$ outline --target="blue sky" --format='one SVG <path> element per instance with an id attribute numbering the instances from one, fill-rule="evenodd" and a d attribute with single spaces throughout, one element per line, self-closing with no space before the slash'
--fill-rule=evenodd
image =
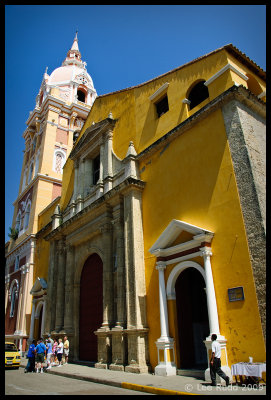
<path id="1" fill-rule="evenodd" d="M 83 61 L 87 61 L 87 69 L 93 80 L 95 89 L 99 95 L 122 89 L 139 84 L 169 71 L 227 44 L 231 43 L 243 52 L 266 71 L 266 5 L 102 5 L 5 5 L 5 242 L 9 239 L 8 234 L 12 221 L 14 208 L 12 203 L 17 199 L 23 158 L 24 141 L 22 135 L 26 128 L 26 120 L 35 106 L 35 102 L 45 69 L 48 65 L 48 75 L 60 66 L 72 44 L 77 29 L 78 31 L 79 48 Z"/>

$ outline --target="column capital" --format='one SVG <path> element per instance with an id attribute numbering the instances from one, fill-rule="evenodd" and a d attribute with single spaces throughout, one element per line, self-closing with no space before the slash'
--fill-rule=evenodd
<path id="1" fill-rule="evenodd" d="M 212 256 L 212 251 L 210 247 L 204 247 L 200 248 L 202 256 L 204 257 L 208 257 Z"/>
<path id="2" fill-rule="evenodd" d="M 156 269 L 160 271 L 161 270 L 165 270 L 167 265 L 166 264 L 164 261 L 158 261 L 156 264 Z"/>
<path id="3" fill-rule="evenodd" d="M 113 138 L 113 130 L 108 130 L 104 135 L 104 137 L 105 141 L 110 140 L 114 139 Z"/>

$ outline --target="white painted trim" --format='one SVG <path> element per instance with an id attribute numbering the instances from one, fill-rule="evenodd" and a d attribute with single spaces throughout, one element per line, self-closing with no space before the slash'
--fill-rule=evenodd
<path id="1" fill-rule="evenodd" d="M 196 269 L 200 272 L 204 279 L 204 280 L 206 284 L 206 277 L 205 272 L 202 266 L 199 264 L 193 261 L 185 261 L 176 265 L 171 272 L 168 278 L 166 288 L 167 299 L 170 300 L 176 299 L 176 295 L 175 288 L 176 281 L 181 272 L 190 267 L 192 267 Z"/>
<path id="2" fill-rule="evenodd" d="M 53 171 L 57 172 L 59 171 L 56 171 L 56 158 L 57 154 L 60 154 L 62 158 L 61 165 L 61 175 L 63 172 L 63 168 L 66 161 L 66 154 L 63 150 L 59 149 L 55 149 L 54 151 L 53 164 Z"/>
<path id="3" fill-rule="evenodd" d="M 163 255 L 166 255 L 173 254 L 176 249 L 175 246 L 167 248 L 167 246 L 175 240 L 182 231 L 185 231 L 195 235 L 193 238 L 193 241 L 191 241 L 178 245 L 178 250 L 182 248 L 185 249 L 194 247 L 199 243 L 199 239 L 202 241 L 211 242 L 214 235 L 214 233 L 210 231 L 185 222 L 179 220 L 173 219 L 157 240 L 149 250 L 149 252 L 157 257 L 159 256 L 161 251 L 164 251 Z M 169 253 L 167 254 L 167 250 Z"/>
<path id="4" fill-rule="evenodd" d="M 248 77 L 245 75 L 235 67 L 229 63 L 226 65 L 220 70 L 216 73 L 208 80 L 203 84 L 207 86 L 210 84 L 221 75 L 226 71 L 229 69 L 236 73 L 239 76 L 246 81 L 248 80 Z"/>
<path id="5" fill-rule="evenodd" d="M 158 90 L 149 97 L 150 101 L 154 101 L 162 92 L 168 88 L 169 84 L 167 81 L 166 83 L 161 86 Z"/>

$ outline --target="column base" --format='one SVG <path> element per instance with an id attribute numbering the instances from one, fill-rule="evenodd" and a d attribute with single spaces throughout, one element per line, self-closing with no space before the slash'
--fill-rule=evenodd
<path id="1" fill-rule="evenodd" d="M 131 364 L 125 367 L 125 372 L 136 373 L 149 373 L 150 368 L 146 365 L 147 366 L 142 366 L 135 364 Z"/>
<path id="2" fill-rule="evenodd" d="M 177 374 L 177 370 L 175 362 L 174 339 L 169 337 L 160 337 L 156 342 L 157 349 L 158 353 L 158 360 L 159 364 L 155 367 L 155 375 L 162 376 L 170 376 L 175 375 Z"/>
<path id="3" fill-rule="evenodd" d="M 109 367 L 109 369 L 119 371 L 124 371 L 124 367 L 127 363 L 127 340 L 123 327 L 119 326 L 115 326 L 111 331 L 112 343 L 112 362 Z"/>
<path id="4" fill-rule="evenodd" d="M 94 364 L 95 368 L 100 369 L 108 369 L 108 365 L 105 363 L 99 362 Z"/>
<path id="5" fill-rule="evenodd" d="M 176 366 L 168 363 L 161 363 L 155 367 L 155 375 L 162 376 L 172 376 L 177 374 L 177 371 Z"/>
<path id="6" fill-rule="evenodd" d="M 125 371 L 125 367 L 123 365 L 117 364 L 110 364 L 109 367 L 110 370 L 120 371 L 124 372 Z"/>

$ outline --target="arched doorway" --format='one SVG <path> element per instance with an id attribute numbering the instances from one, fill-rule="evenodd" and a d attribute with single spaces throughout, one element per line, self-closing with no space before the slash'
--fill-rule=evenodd
<path id="1" fill-rule="evenodd" d="M 80 282 L 80 295 L 79 318 L 79 359 L 89 361 L 97 361 L 97 337 L 94 333 L 97 329 L 101 327 L 103 320 L 103 264 L 101 258 L 96 254 L 92 254 L 85 262 L 82 270 Z"/>
<path id="2" fill-rule="evenodd" d="M 206 346 L 203 341 L 209 334 L 209 328 L 207 304 L 207 300 L 205 290 L 205 282 L 203 277 L 197 269 L 191 267 L 183 270 L 179 275 L 176 281 L 175 287 L 177 316 L 178 326 L 180 366 L 181 369 L 206 369 L 208 365 Z"/>

